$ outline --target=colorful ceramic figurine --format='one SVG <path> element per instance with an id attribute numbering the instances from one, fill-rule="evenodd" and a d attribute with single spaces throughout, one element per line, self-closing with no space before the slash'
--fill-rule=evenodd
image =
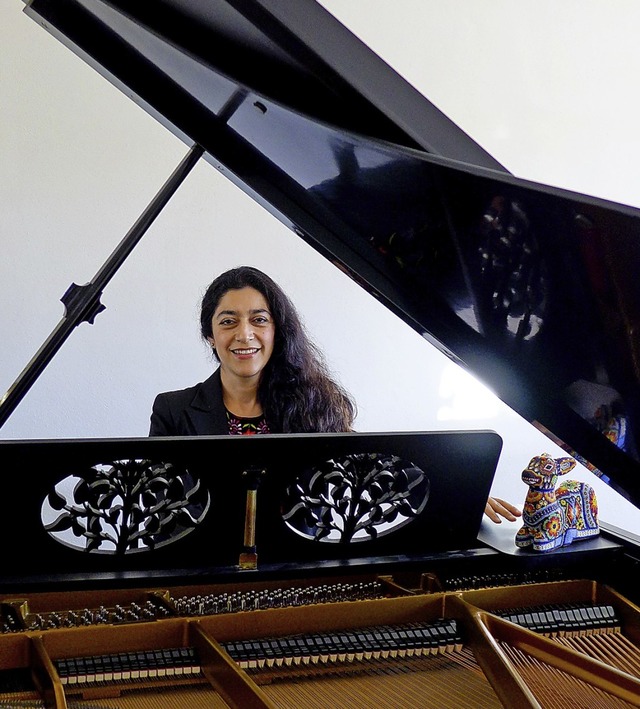
<path id="1" fill-rule="evenodd" d="M 523 508 L 523 525 L 517 533 L 515 542 L 518 547 L 531 547 L 536 551 L 549 551 L 571 543 L 575 540 L 587 539 L 599 534 L 597 501 L 595 492 L 590 485 L 574 480 L 569 480 L 556 487 L 558 477 L 566 474 L 575 468 L 577 461 L 569 457 L 553 458 L 550 454 L 544 453 L 532 458 L 528 466 L 522 473 L 522 479 L 529 488 Z"/>

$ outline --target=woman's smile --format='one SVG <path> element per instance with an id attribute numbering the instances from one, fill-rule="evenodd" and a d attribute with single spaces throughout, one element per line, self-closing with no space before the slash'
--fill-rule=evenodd
<path id="1" fill-rule="evenodd" d="M 237 348 L 231 350 L 233 354 L 239 357 L 245 358 L 246 357 L 251 357 L 260 351 L 260 348 L 252 347 L 254 348 L 247 348 L 241 349 Z"/>

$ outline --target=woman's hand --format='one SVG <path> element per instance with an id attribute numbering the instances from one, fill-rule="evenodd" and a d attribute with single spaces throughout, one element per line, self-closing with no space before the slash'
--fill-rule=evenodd
<path id="1" fill-rule="evenodd" d="M 516 507 L 510 503 L 498 498 L 489 497 L 485 509 L 485 515 L 495 523 L 500 524 L 502 521 L 501 517 L 509 521 L 516 521 L 517 517 L 521 517 L 521 511 Z"/>

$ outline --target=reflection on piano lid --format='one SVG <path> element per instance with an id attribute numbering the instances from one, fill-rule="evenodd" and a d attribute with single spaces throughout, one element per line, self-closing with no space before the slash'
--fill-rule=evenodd
<path id="1" fill-rule="evenodd" d="M 510 406 L 609 479 L 610 483 L 637 505 L 640 500 L 639 426 L 638 422 L 640 285 L 634 271 L 640 256 L 640 211 L 514 178 L 312 0 L 285 3 L 274 0 L 245 2 L 162 0 L 149 8 L 116 0 L 30 0 L 26 11 L 186 142 L 203 147 L 206 157 L 322 254 L 346 272 L 417 331 L 484 381 Z"/>

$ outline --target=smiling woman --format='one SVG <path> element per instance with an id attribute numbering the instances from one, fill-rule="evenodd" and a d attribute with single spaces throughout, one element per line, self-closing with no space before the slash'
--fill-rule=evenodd
<path id="1" fill-rule="evenodd" d="M 288 297 L 270 277 L 253 267 L 243 266 L 222 273 L 210 284 L 201 302 L 201 335 L 209 344 L 220 365 L 206 381 L 187 389 L 159 394 L 152 407 L 150 435 L 159 436 L 283 433 L 345 432 L 352 430 L 357 407 L 350 394 L 330 375 L 322 354 L 307 335 L 297 311 Z"/>
<path id="2" fill-rule="evenodd" d="M 329 373 L 322 354 L 307 335 L 296 309 L 284 291 L 267 275 L 253 267 L 243 266 L 225 271 L 211 283 L 202 299 L 200 320 L 202 336 L 209 344 L 220 365 L 207 380 L 187 389 L 158 394 L 154 402 L 151 417 L 150 436 L 243 435 L 274 433 L 352 432 L 357 407 L 351 396 Z M 521 513 L 517 508 L 502 499 L 489 497 L 485 512 L 493 522 L 500 523 L 502 517 L 513 522 Z"/>

